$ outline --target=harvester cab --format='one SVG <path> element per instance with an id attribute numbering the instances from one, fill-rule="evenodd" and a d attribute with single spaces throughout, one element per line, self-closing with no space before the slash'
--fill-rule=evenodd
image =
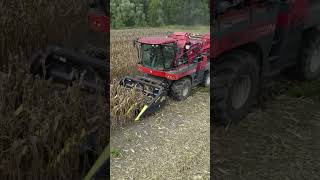
<path id="1" fill-rule="evenodd" d="M 121 82 L 121 84 L 129 88 L 135 88 L 145 93 L 147 97 L 146 105 L 140 110 L 136 120 L 140 119 L 141 116 L 151 113 L 160 108 L 165 102 L 167 96 L 169 95 L 178 100 L 185 100 L 191 93 L 191 88 L 201 84 L 206 86 L 210 86 L 210 64 L 208 60 L 210 45 L 210 38 L 209 34 L 195 34 L 183 32 L 178 32 L 162 37 L 144 37 L 133 40 L 133 45 L 137 48 L 139 61 L 138 64 L 138 70 L 144 75 L 131 76 L 125 77 Z"/>
<path id="2" fill-rule="evenodd" d="M 203 60 L 207 60 L 208 54 L 209 56 L 210 40 L 209 35 L 205 35 L 195 34 L 180 32 L 176 32 L 165 37 L 145 37 L 135 40 L 134 43 L 138 50 L 139 63 L 138 64 L 138 70 L 142 73 L 165 79 L 167 81 L 171 81 L 178 80 L 184 76 L 181 73 L 188 69 L 192 69 L 191 65 L 196 64 Z M 204 61 L 206 62 L 201 65 L 204 65 L 208 62 Z M 185 67 L 182 69 L 180 68 Z"/>

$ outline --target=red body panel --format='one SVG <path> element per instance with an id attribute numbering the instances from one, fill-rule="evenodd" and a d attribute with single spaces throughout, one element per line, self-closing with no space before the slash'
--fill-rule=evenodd
<path id="1" fill-rule="evenodd" d="M 308 11 L 307 12 L 309 5 L 309 0 L 292 0 L 294 1 L 291 8 L 290 9 L 290 17 L 292 24 L 296 25 L 301 24 L 304 22 Z"/>
<path id="2" fill-rule="evenodd" d="M 241 45 L 246 44 L 250 42 L 254 42 L 259 38 L 265 36 L 269 34 L 274 33 L 276 26 L 275 22 L 266 22 L 264 23 L 258 24 L 250 26 L 247 28 L 241 31 L 234 33 L 230 34 L 227 36 L 220 38 L 222 39 L 216 40 L 213 43 L 212 51 L 215 53 L 211 57 L 215 58 L 219 56 L 223 53 L 227 51 L 237 47 Z"/>
<path id="3" fill-rule="evenodd" d="M 208 60 L 207 56 L 209 55 L 210 43 L 210 34 L 200 35 L 194 35 L 190 33 L 181 32 L 177 32 L 166 37 L 157 37 L 139 38 L 138 42 L 146 44 L 153 44 L 157 45 L 175 42 L 180 50 L 180 53 L 176 53 L 176 58 L 174 63 L 176 66 L 178 61 L 184 54 L 185 46 L 186 44 L 190 45 L 190 49 L 186 51 L 188 61 L 187 63 L 179 66 L 172 70 L 168 71 L 162 71 L 149 68 L 145 67 L 141 65 L 138 66 L 138 70 L 143 73 L 149 74 L 154 76 L 161 77 L 171 80 L 178 80 L 186 76 L 191 75 L 197 72 L 205 69 L 208 64 Z M 203 54 L 203 60 L 195 65 L 193 63 L 195 59 Z"/>
<path id="4" fill-rule="evenodd" d="M 287 12 L 280 12 L 278 16 L 277 25 L 279 27 L 288 27 L 290 23 L 289 17 L 289 13 Z"/>
<path id="5" fill-rule="evenodd" d="M 292 2 L 287 2 L 289 3 L 289 7 L 288 11 L 280 11 L 276 20 L 268 22 L 262 22 L 258 24 L 251 24 L 246 28 L 238 32 L 228 34 L 219 38 L 213 41 L 212 50 L 212 57 L 215 58 L 219 56 L 223 53 L 237 47 L 251 42 L 255 42 L 260 39 L 260 38 L 269 34 L 274 34 L 276 28 L 289 28 L 293 25 L 299 25 L 304 23 L 307 12 L 307 8 L 309 4 L 309 0 L 292 0 Z M 227 22 L 236 23 L 250 18 L 249 13 L 249 8 L 245 8 L 240 10 L 231 10 L 227 13 L 218 17 L 222 22 Z M 266 4 L 256 3 L 252 1 L 251 7 L 254 11 L 262 14 L 266 14 Z"/>
<path id="6" fill-rule="evenodd" d="M 277 25 L 280 27 L 288 27 L 291 25 L 297 25 L 302 24 L 306 21 L 305 20 L 307 13 L 307 8 L 309 5 L 309 1 L 307 0 L 293 0 L 289 5 L 289 10 L 286 12 L 279 12 Z"/>
<path id="7" fill-rule="evenodd" d="M 204 57 L 203 61 L 201 61 L 200 64 L 199 62 L 196 70 L 199 71 L 205 69 L 205 68 L 207 65 L 207 63 L 208 57 Z"/>
<path id="8" fill-rule="evenodd" d="M 88 15 L 89 20 L 91 29 L 96 32 L 108 32 L 109 30 L 109 20 L 107 16 L 107 15 L 100 11 L 95 9 L 94 9 L 90 11 Z"/>
<path id="9" fill-rule="evenodd" d="M 254 24 L 248 24 L 248 27 L 243 28 L 237 31 L 228 33 L 219 37 L 219 38 L 214 39 L 212 47 L 212 58 L 216 58 L 225 52 L 240 46 L 251 42 L 255 42 L 262 37 L 274 33 L 276 28 L 276 24 L 275 20 L 269 20 L 271 21 L 258 22 Z M 223 24 L 230 25 L 231 27 L 235 26 L 239 23 L 249 21 L 250 17 L 250 8 L 254 9 L 255 13 L 262 15 L 267 13 L 267 4 L 260 3 L 251 1 L 251 7 L 246 7 L 242 9 L 238 10 L 231 10 L 224 14 L 218 17 L 219 21 Z"/>
<path id="10" fill-rule="evenodd" d="M 171 43 L 176 42 L 176 40 L 172 38 L 164 37 L 143 37 L 145 38 L 140 38 L 139 41 L 140 43 L 147 44 L 152 44 L 157 45 Z"/>
<path id="11" fill-rule="evenodd" d="M 192 74 L 198 72 L 196 71 L 204 69 L 205 66 L 201 68 L 202 69 L 195 67 L 197 68 L 189 69 L 186 71 L 179 71 L 180 68 L 177 69 L 172 71 L 161 71 L 148 68 L 141 65 L 139 65 L 138 68 L 139 71 L 143 73 L 149 74 L 158 77 L 162 77 L 171 80 L 177 80 L 181 79 L 181 78 Z"/>

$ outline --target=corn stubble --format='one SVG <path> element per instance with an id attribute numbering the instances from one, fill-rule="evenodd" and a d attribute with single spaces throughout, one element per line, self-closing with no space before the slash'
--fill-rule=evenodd
<path id="1" fill-rule="evenodd" d="M 49 43 L 60 43 L 72 34 L 79 25 L 86 24 L 87 19 L 88 1 L 86 0 L 57 0 L 53 1 L 45 0 L 12 0 L 8 1 L 0 1 L 0 28 L 0 36 L 1 34 L 0 43 L 0 65 L 7 65 L 10 53 L 18 53 L 22 50 L 26 56 L 30 56 L 36 49 L 43 48 Z"/>
<path id="2" fill-rule="evenodd" d="M 18 63 L 11 66 L 8 74 L 2 74 L 0 84 L 0 123 L 1 127 L 0 146 L 0 173 L 2 178 L 9 179 L 73 179 L 81 177 L 80 158 L 80 147 L 86 140 L 87 135 L 97 130 L 99 139 L 98 148 L 101 151 L 106 144 L 105 138 L 108 138 L 108 121 L 106 120 L 107 114 L 104 98 L 89 96 L 79 89 L 78 83 L 64 91 L 53 91 L 51 82 L 39 79 L 35 79 L 24 70 L 21 64 Z"/>
<path id="3" fill-rule="evenodd" d="M 80 179 L 83 174 L 79 156 L 82 152 L 80 146 L 86 142 L 88 135 L 93 132 L 97 132 L 97 154 L 101 153 L 106 144 L 109 134 L 109 123 L 106 117 L 109 113 L 104 97 L 92 95 L 89 96 L 79 89 L 78 83 L 64 91 L 54 91 L 51 82 L 32 77 L 28 72 L 29 63 L 27 59 L 36 50 L 44 47 L 50 43 L 58 44 L 69 37 L 75 27 L 81 26 L 86 27 L 88 0 L 58 0 L 54 1 L 42 0 L 14 0 L 0 2 L 0 27 L 5 27 L 0 29 L 0 113 L 0 179 L 14 180 L 19 179 L 33 180 L 42 179 Z"/>

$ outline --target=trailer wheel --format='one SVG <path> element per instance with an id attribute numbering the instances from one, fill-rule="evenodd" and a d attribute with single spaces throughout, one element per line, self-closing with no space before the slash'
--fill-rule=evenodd
<path id="1" fill-rule="evenodd" d="M 312 80 L 318 78 L 320 74 L 320 37 L 319 33 L 320 33 L 318 30 L 311 30 L 307 32 L 306 33 L 303 40 L 303 45 L 301 50 L 300 59 L 300 74 L 304 80 Z"/>
<path id="2" fill-rule="evenodd" d="M 183 79 L 176 81 L 172 84 L 171 89 L 171 93 L 174 99 L 178 100 L 179 101 L 185 100 L 191 93 L 192 86 L 191 81 L 189 78 L 183 78 Z"/>
<path id="3" fill-rule="evenodd" d="M 249 111 L 250 108 L 254 101 L 255 97 L 257 93 L 259 80 L 259 69 L 257 63 L 257 59 L 253 56 L 245 51 L 241 51 L 237 50 L 227 54 L 222 57 L 214 67 L 214 82 L 212 86 L 213 90 L 213 106 L 214 116 L 215 122 L 226 124 L 232 121 L 237 121 L 243 119 Z"/>

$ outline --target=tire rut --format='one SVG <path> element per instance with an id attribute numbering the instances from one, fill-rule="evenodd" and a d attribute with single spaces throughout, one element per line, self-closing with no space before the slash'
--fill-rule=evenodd
<path id="1" fill-rule="evenodd" d="M 111 175 L 112 179 L 209 179 L 210 150 L 210 100 L 208 92 L 196 92 L 185 101 L 172 101 L 160 111 L 154 115 L 147 118 L 124 129 L 112 132 L 111 137 L 111 152 L 119 154 L 117 157 L 111 157 Z"/>

